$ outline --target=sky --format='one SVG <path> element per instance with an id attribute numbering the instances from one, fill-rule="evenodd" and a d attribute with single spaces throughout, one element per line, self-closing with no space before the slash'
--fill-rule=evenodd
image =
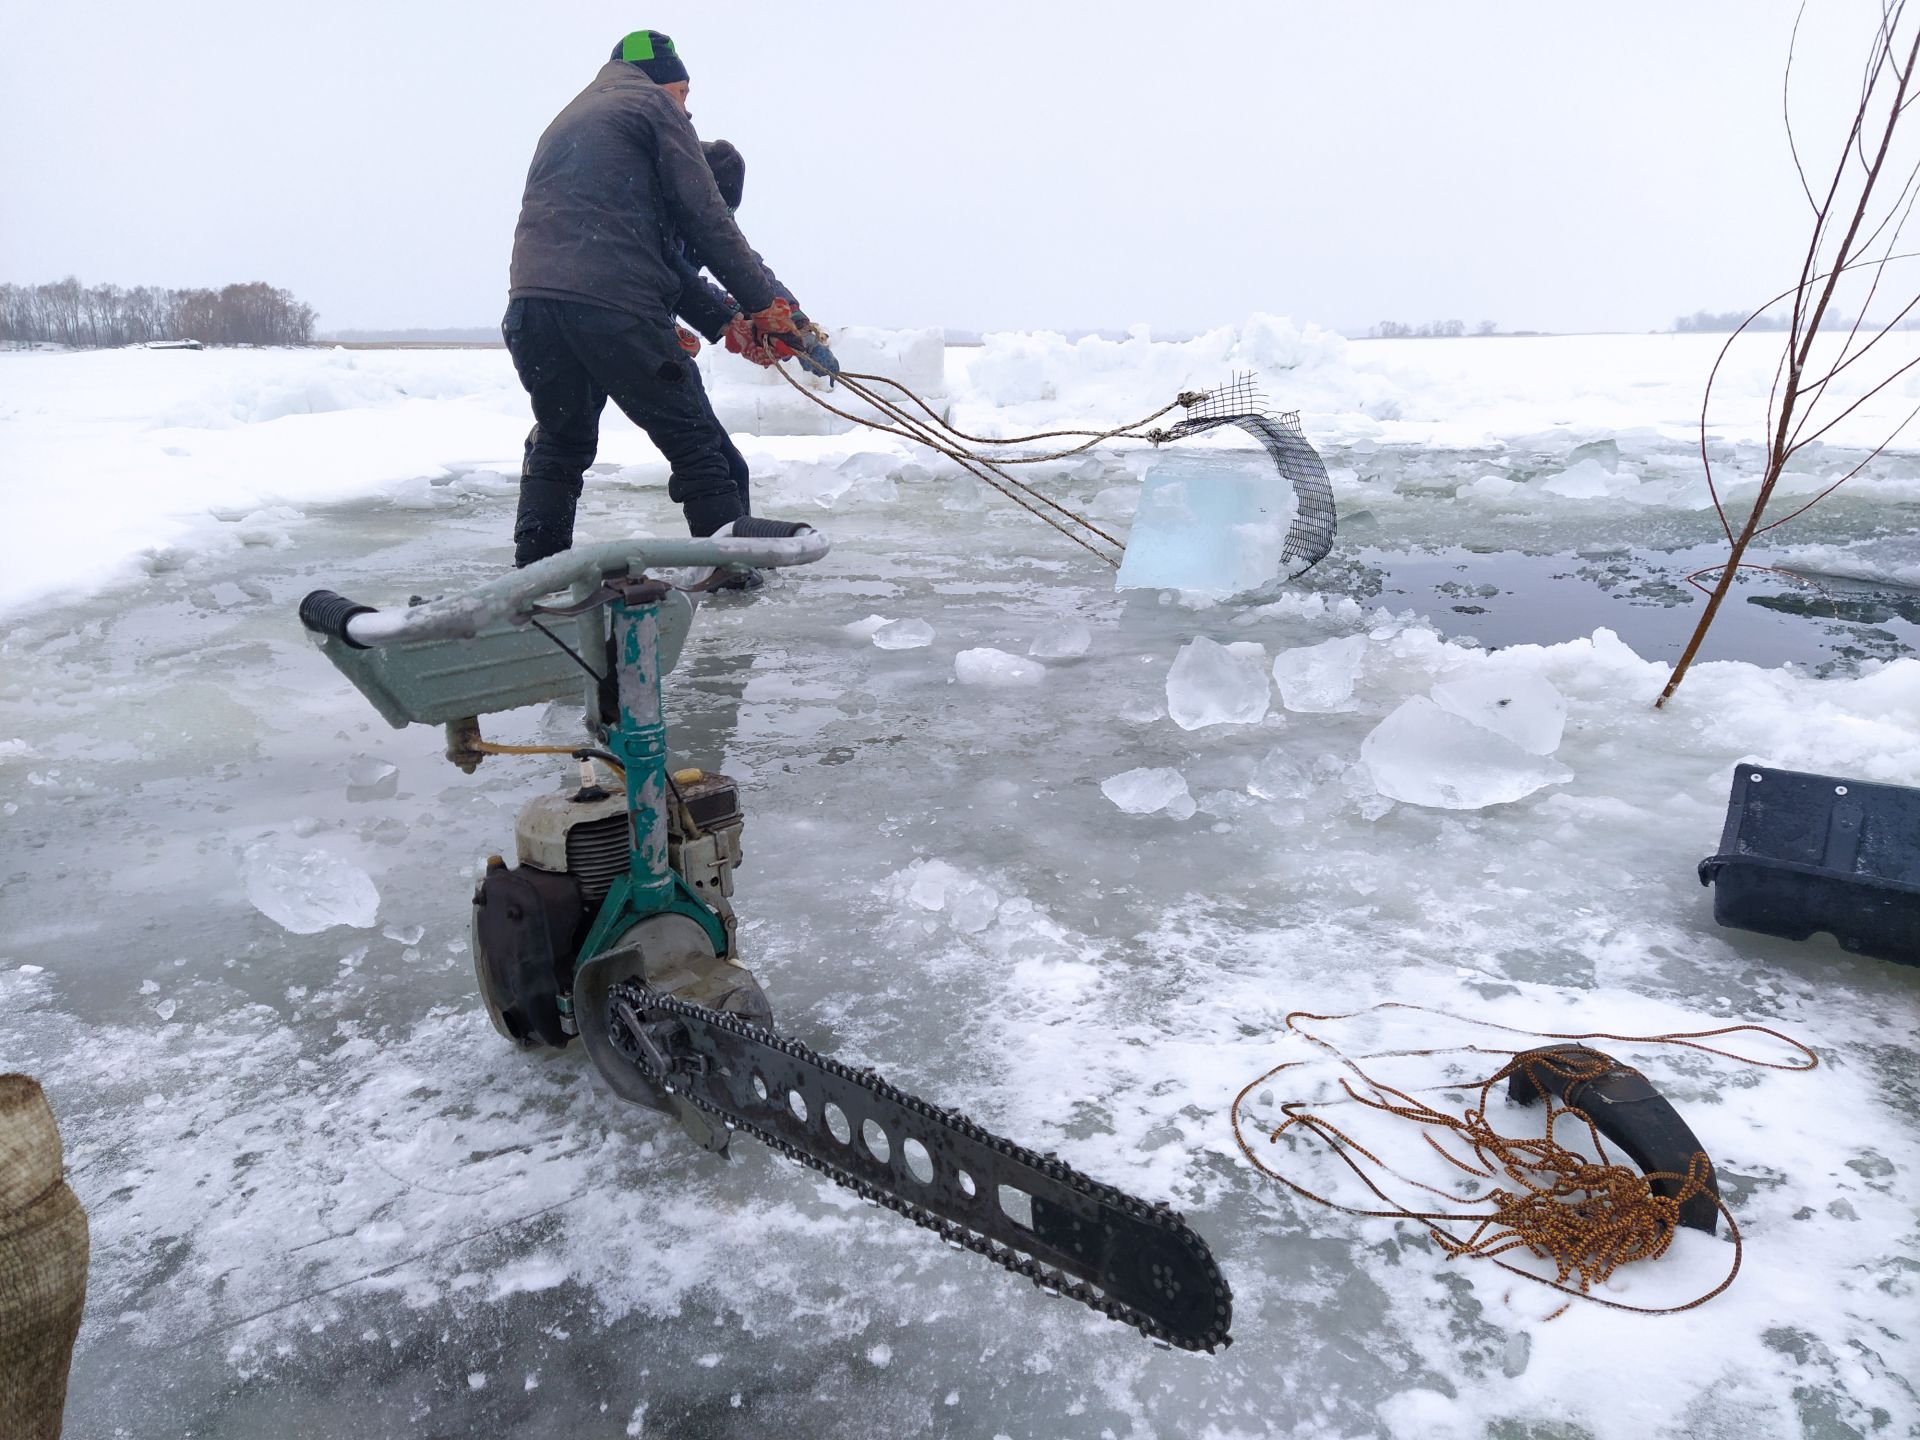
<path id="1" fill-rule="evenodd" d="M 1359 334 L 1376 321 L 1493 320 L 1503 329 L 1652 330 L 1696 309 L 1748 309 L 1791 283 L 1809 226 L 1781 123 L 1781 73 L 1798 0 L 1611 0 L 1603 6 L 1496 0 L 1208 0 L 1183 5 L 1043 0 L 911 6 L 872 0 L 524 4 L 524 0 L 339 0 L 316 8 L 205 0 L 7 0 L 0 17 L 0 280 L 209 286 L 258 278 L 287 288 L 320 311 L 320 328 L 483 326 L 498 322 L 521 186 L 537 135 L 634 27 L 670 32 L 692 72 L 691 114 L 702 137 L 732 139 L 749 160 L 742 229 L 822 323 L 979 329 L 1205 328 L 1266 311 Z M 1867 0 L 1808 0 L 1793 93 L 1804 149 L 1825 158 L 1851 113 Z"/>

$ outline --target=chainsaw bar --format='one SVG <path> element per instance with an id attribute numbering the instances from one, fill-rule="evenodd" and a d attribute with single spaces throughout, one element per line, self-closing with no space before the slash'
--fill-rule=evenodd
<path id="1" fill-rule="evenodd" d="M 954 1248 L 970 1250 L 1031 1281 L 1046 1294 L 1069 1296 L 1167 1346 L 1210 1352 L 1230 1343 L 1231 1293 L 1205 1242 L 1169 1207 L 1147 1203 L 989 1132 L 965 1117 L 903 1092 L 870 1070 L 856 1070 L 731 1014 L 677 999 L 636 981 L 611 986 L 603 1022 L 615 1049 L 659 1088 L 863 1196 L 933 1231 Z"/>

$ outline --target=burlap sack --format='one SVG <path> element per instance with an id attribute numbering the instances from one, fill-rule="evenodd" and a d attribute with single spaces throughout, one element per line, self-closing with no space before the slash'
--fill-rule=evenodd
<path id="1" fill-rule="evenodd" d="M 70 1361 L 84 1303 L 89 1242 L 86 1214 L 63 1178 L 61 1144 L 50 1107 L 38 1083 L 23 1074 L 0 1075 L 0 1440 L 55 1440 L 60 1435 Z"/>

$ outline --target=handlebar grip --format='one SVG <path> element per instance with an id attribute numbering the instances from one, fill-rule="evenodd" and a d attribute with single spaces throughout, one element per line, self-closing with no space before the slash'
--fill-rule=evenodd
<path id="1" fill-rule="evenodd" d="M 332 591 L 323 589 L 311 592 L 300 602 L 298 614 L 303 625 L 310 631 L 338 639 L 353 648 L 369 648 L 353 640 L 347 632 L 347 624 L 355 615 L 376 613 L 375 608 L 354 602 Z"/>
<path id="2" fill-rule="evenodd" d="M 1602 1052 L 1584 1046 L 1563 1044 L 1538 1048 L 1521 1054 L 1509 1080 L 1508 1097 L 1517 1104 L 1531 1104 L 1547 1091 L 1591 1121 L 1599 1133 L 1619 1146 L 1647 1177 L 1654 1194 L 1677 1198 L 1693 1157 L 1705 1150 L 1684 1120 L 1643 1075 Z M 1681 1204 L 1678 1217 L 1680 1225 L 1714 1234 L 1719 1214 L 1717 1178 L 1709 1158 L 1706 1190 Z"/>
<path id="3" fill-rule="evenodd" d="M 732 522 L 728 533 L 732 538 L 766 539 L 790 538 L 805 534 L 813 533 L 813 527 L 802 522 L 788 522 L 753 516 L 744 516 Z"/>

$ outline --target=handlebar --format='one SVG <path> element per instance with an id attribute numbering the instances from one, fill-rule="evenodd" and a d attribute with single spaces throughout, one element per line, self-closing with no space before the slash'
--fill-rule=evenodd
<path id="1" fill-rule="evenodd" d="M 302 600 L 298 613 L 305 628 L 361 649 L 419 640 L 471 638 L 500 621 L 525 617 L 535 602 L 580 582 L 660 568 L 776 567 L 812 563 L 828 554 L 829 539 L 806 524 L 743 516 L 710 537 L 683 539 L 640 537 L 571 549 L 485 583 L 466 595 L 441 597 L 406 609 L 381 612 L 323 589 L 312 592 Z"/>

